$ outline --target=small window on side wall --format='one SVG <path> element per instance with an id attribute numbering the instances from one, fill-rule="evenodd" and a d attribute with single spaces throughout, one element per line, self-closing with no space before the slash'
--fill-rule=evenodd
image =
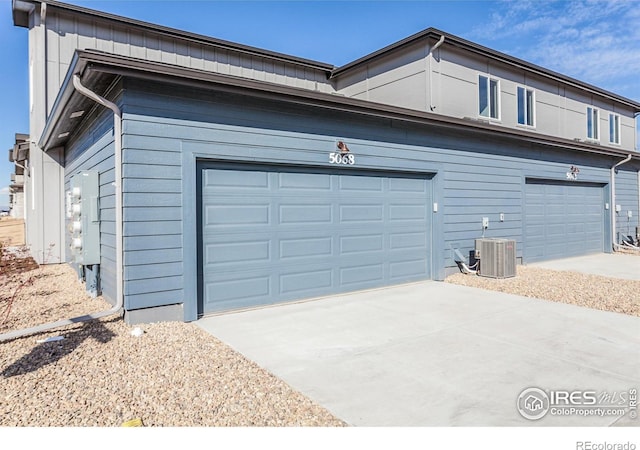
<path id="1" fill-rule="evenodd" d="M 535 125 L 535 95 L 533 90 L 522 87 L 517 87 L 517 104 L 518 124 L 534 127 Z"/>
<path id="2" fill-rule="evenodd" d="M 598 109 L 591 107 L 587 107 L 587 138 L 594 140 L 599 140 L 599 114 Z"/>
<path id="3" fill-rule="evenodd" d="M 616 114 L 609 114 L 609 143 L 620 144 L 620 116 Z"/>
<path id="4" fill-rule="evenodd" d="M 499 80 L 481 75 L 479 75 L 479 115 L 482 116 L 494 119 L 500 119 L 500 106 L 499 95 L 500 91 L 499 86 Z"/>

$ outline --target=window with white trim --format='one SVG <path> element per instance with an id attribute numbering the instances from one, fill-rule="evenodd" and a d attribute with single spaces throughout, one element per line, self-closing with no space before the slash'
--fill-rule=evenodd
<path id="1" fill-rule="evenodd" d="M 535 125 L 535 95 L 534 90 L 523 87 L 517 87 L 517 104 L 518 124 L 534 127 Z"/>
<path id="2" fill-rule="evenodd" d="M 609 143 L 620 144 L 620 116 L 616 114 L 609 114 Z"/>
<path id="3" fill-rule="evenodd" d="M 587 107 L 587 138 L 594 140 L 599 140 L 599 113 L 598 109 L 591 107 Z"/>
<path id="4" fill-rule="evenodd" d="M 482 116 L 494 119 L 500 119 L 500 101 L 499 97 L 500 91 L 499 80 L 485 76 L 479 75 L 478 83 L 479 89 L 478 88 L 479 98 L 479 115 Z"/>

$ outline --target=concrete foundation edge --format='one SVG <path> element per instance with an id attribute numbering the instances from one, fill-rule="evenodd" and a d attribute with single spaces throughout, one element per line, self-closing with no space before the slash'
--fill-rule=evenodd
<path id="1" fill-rule="evenodd" d="M 124 316 L 125 323 L 131 325 L 147 323 L 175 321 L 184 322 L 184 312 L 183 303 L 167 305 L 133 310 L 126 310 Z"/>

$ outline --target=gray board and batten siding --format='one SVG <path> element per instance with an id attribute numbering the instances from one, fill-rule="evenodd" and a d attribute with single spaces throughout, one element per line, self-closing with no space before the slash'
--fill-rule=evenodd
<path id="1" fill-rule="evenodd" d="M 127 308 L 134 309 L 185 302 L 185 320 L 194 320 L 197 316 L 197 255 L 200 244 L 196 217 L 200 203 L 197 184 L 199 163 L 265 164 L 338 171 L 347 174 L 361 170 L 421 174 L 430 177 L 432 186 L 431 213 L 431 275 L 425 272 L 424 278 L 443 279 L 448 268 L 455 268 L 454 248 L 466 253 L 473 248 L 475 239 L 481 236 L 481 217 L 490 217 L 490 226 L 485 236 L 516 239 L 518 246 L 518 257 L 528 261 L 523 236 L 527 179 L 565 181 L 570 165 L 580 166 L 581 173 L 575 187 L 585 183 L 603 186 L 603 198 L 608 199 L 609 169 L 616 158 L 569 151 L 500 137 L 482 136 L 469 132 L 452 132 L 429 126 L 257 99 L 241 96 L 125 79 L 123 102 L 125 198 L 138 223 L 125 214 L 125 229 L 136 223 L 143 224 L 144 233 L 153 237 L 135 242 L 135 251 L 126 246 L 125 270 L 135 283 L 126 289 Z M 354 166 L 330 167 L 327 155 L 334 149 L 337 138 L 345 140 L 357 162 Z M 625 175 L 618 180 L 618 191 L 632 190 L 638 180 Z M 601 205 L 605 243 L 610 239 L 610 212 Z M 501 212 L 506 220 L 499 221 Z"/>
<path id="2" fill-rule="evenodd" d="M 326 75 L 332 66 L 318 62 L 305 60 L 206 37 L 107 14 L 96 14 L 95 10 L 87 14 L 77 14 L 85 9 L 71 5 L 57 5 L 53 3 L 46 14 L 47 80 L 48 108 L 52 107 L 76 49 L 93 49 L 115 54 L 252 79 L 325 92 L 334 91 Z"/>

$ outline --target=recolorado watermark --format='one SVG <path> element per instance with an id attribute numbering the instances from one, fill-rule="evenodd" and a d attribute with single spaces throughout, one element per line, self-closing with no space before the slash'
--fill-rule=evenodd
<path id="1" fill-rule="evenodd" d="M 578 441 L 576 444 L 576 450 L 636 450 L 636 444 L 629 442 L 620 443 L 604 442 Z"/>
<path id="2" fill-rule="evenodd" d="M 620 417 L 626 415 L 632 419 L 637 419 L 638 399 L 638 391 L 635 387 L 624 391 L 614 391 L 610 392 L 590 390 L 545 390 L 535 387 L 530 387 L 521 392 L 517 400 L 517 409 L 521 416 L 529 420 L 538 420 L 548 415 L 557 416 L 579 416 Z M 615 450 L 615 447 L 602 449 L 594 447 L 588 450 Z"/>

